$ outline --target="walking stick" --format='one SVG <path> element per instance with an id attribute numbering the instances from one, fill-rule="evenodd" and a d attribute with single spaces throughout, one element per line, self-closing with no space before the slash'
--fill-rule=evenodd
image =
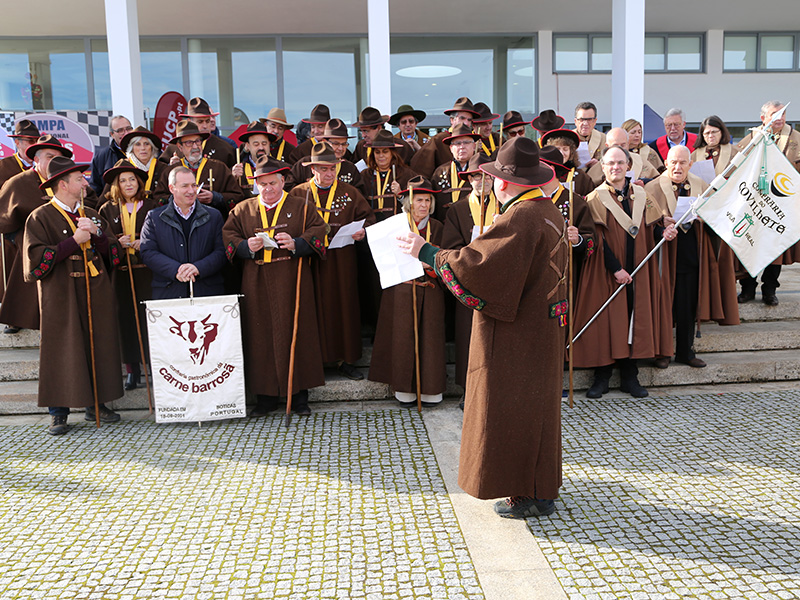
<path id="1" fill-rule="evenodd" d="M 486 209 L 484 195 L 485 177 L 485 173 L 482 172 L 481 176 L 480 199 L 480 208 L 481 206 L 480 215 L 480 219 L 481 219 L 479 232 L 481 236 L 484 232 L 485 214 Z"/>
<path id="2" fill-rule="evenodd" d="M 417 287 L 416 282 L 412 279 L 412 299 L 413 307 L 415 351 L 416 386 L 416 395 L 418 412 L 421 412 L 421 391 L 420 368 L 419 337 L 418 311 L 417 306 Z"/>
<path id="3" fill-rule="evenodd" d="M 141 361 L 145 378 L 146 387 L 148 395 L 148 403 L 149 411 L 152 415 L 153 409 L 152 395 L 147 367 L 147 363 L 144 348 L 140 320 L 138 312 L 138 305 L 135 287 L 132 265 L 129 252 L 125 248 L 125 252 L 129 275 L 136 328 L 140 353 Z M 125 222 L 122 219 L 122 201 L 119 205 L 120 211 L 120 216 L 121 222 Z"/>
<path id="4" fill-rule="evenodd" d="M 97 379 L 95 359 L 95 351 L 93 331 L 93 321 L 91 295 L 89 264 L 87 254 L 87 248 L 82 245 L 82 252 L 86 285 L 87 307 L 89 331 L 90 351 L 91 368 L 92 372 L 93 394 L 95 414 L 96 427 L 100 428 L 99 399 L 98 401 Z M 81 191 L 79 215 L 85 218 L 84 200 L 85 190 Z"/>
<path id="5" fill-rule="evenodd" d="M 2 265 L 3 287 L 3 295 L 7 287 L 7 270 L 5 250 L 5 237 L 3 233 L 0 233 L 0 248 L 2 252 Z"/>
<path id="6" fill-rule="evenodd" d="M 573 346 L 572 342 L 573 330 L 573 271 L 573 254 L 571 244 L 569 244 L 568 267 L 568 334 L 570 342 L 568 348 L 569 407 L 573 409 L 574 383 L 573 358 Z M 572 226 L 573 222 L 573 187 L 572 182 L 575 171 L 573 167 L 570 172 L 567 178 L 567 182 L 569 189 L 568 226 Z"/>
<path id="7" fill-rule="evenodd" d="M 298 257 L 296 284 L 296 293 L 292 337 L 289 361 L 289 373 L 287 389 L 287 399 L 285 425 L 288 428 L 291 418 L 291 412 L 293 385 L 293 379 L 299 319 L 300 303 L 300 295 L 303 259 Z M 303 228 L 305 228 L 307 211 L 309 200 L 310 187 L 307 191 L 303 215 Z"/>

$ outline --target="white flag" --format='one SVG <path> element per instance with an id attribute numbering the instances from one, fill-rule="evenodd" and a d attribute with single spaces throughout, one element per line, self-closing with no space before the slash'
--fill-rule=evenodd
<path id="1" fill-rule="evenodd" d="M 743 266 L 754 276 L 800 239 L 800 174 L 770 139 L 762 137 L 742 163 L 722 186 L 704 202 L 696 207 L 696 212 L 735 252 Z"/>
<path id="2" fill-rule="evenodd" d="M 191 422 L 245 417 L 245 392 L 240 309 L 237 295 L 146 301 L 154 393 L 156 422 Z"/>

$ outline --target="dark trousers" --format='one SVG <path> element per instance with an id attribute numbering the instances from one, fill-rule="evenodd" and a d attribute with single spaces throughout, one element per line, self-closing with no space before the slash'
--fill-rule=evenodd
<path id="1" fill-rule="evenodd" d="M 676 337 L 675 358 L 687 362 L 696 356 L 693 348 L 699 289 L 698 271 L 677 272 L 673 301 L 673 318 L 675 323 Z"/>
<path id="2" fill-rule="evenodd" d="M 781 265 L 777 265 L 769 264 L 764 270 L 761 277 L 762 287 L 762 295 L 774 295 L 777 289 L 780 285 L 778 280 L 781 270 Z M 742 292 L 747 292 L 754 293 L 757 285 L 757 280 L 749 275 L 741 279 Z"/>
<path id="3" fill-rule="evenodd" d="M 49 407 L 48 410 L 50 416 L 66 416 L 70 414 L 70 407 Z M 99 406 L 101 408 L 105 408 L 104 403 L 100 403 Z M 90 407 L 86 407 L 90 410 L 94 410 L 94 406 Z"/>
<path id="4" fill-rule="evenodd" d="M 256 397 L 257 404 L 261 407 L 267 408 L 270 410 L 274 410 L 278 408 L 279 398 L 278 396 L 264 395 L 258 394 Z M 308 405 L 308 390 L 300 390 L 292 395 L 292 407 L 295 408 Z"/>

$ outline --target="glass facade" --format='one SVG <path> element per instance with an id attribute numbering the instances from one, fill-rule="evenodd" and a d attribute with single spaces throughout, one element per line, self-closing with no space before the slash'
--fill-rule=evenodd
<path id="1" fill-rule="evenodd" d="M 733 33 L 725 34 L 724 41 L 723 66 L 724 71 L 797 71 L 800 67 L 800 53 L 798 49 L 800 34 L 790 33 Z"/>

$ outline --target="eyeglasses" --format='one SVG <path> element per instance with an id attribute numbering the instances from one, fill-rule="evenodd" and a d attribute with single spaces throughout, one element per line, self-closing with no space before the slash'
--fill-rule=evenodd
<path id="1" fill-rule="evenodd" d="M 112 133 L 124 133 L 131 132 L 135 129 L 131 126 L 127 126 L 125 127 L 121 127 L 115 130 L 111 130 Z"/>
<path id="2" fill-rule="evenodd" d="M 598 119 L 595 117 L 591 118 L 587 118 L 577 117 L 573 120 L 577 123 L 578 122 L 590 122 L 595 121 Z"/>
<path id="3" fill-rule="evenodd" d="M 335 142 L 328 140 L 326 140 L 327 143 L 333 147 L 347 147 L 349 143 L 345 142 Z"/>
<path id="4" fill-rule="evenodd" d="M 471 145 L 476 143 L 475 142 L 474 140 L 470 139 L 471 140 L 463 140 L 455 141 L 451 143 L 451 146 L 460 147 Z"/>
<path id="5" fill-rule="evenodd" d="M 525 132 L 523 128 L 522 130 L 518 130 L 514 131 L 515 130 L 508 131 L 506 132 L 508 137 L 510 137 L 523 136 Z"/>
<path id="6" fill-rule="evenodd" d="M 189 146 L 189 147 L 194 146 L 202 146 L 204 140 L 200 139 L 196 139 L 198 140 L 182 140 L 178 142 L 176 142 L 180 145 Z"/>

